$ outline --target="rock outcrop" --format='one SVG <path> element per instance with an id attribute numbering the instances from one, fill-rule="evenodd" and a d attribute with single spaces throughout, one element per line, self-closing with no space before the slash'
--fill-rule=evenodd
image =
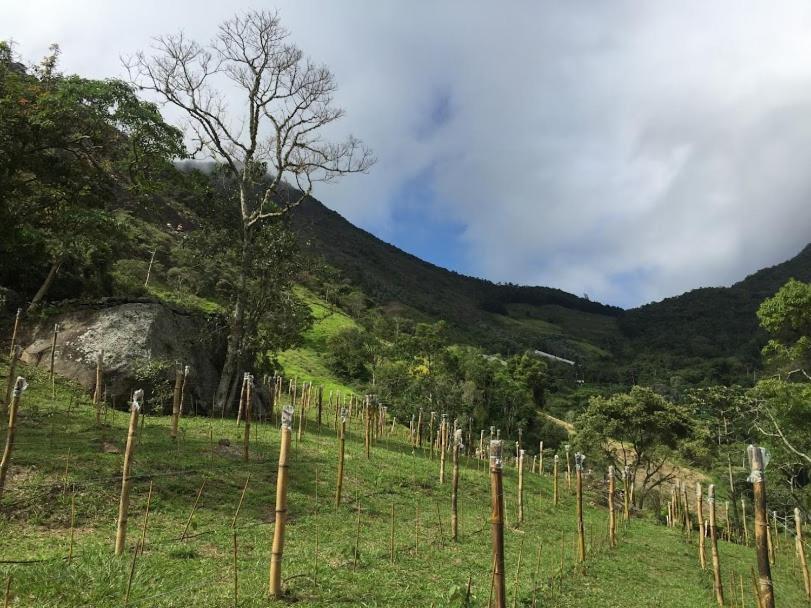
<path id="1" fill-rule="evenodd" d="M 204 316 L 192 314 L 152 300 L 108 301 L 91 304 L 84 304 L 37 321 L 36 325 L 25 328 L 20 341 L 24 349 L 21 357 L 25 363 L 49 367 L 54 324 L 59 326 L 56 348 L 55 369 L 57 374 L 76 380 L 88 389 L 94 389 L 97 352 L 104 351 L 105 389 L 108 399 L 126 399 L 135 387 L 144 383 L 145 370 L 156 363 L 189 365 L 191 369 L 190 393 L 196 401 L 208 404 L 216 387 L 224 346 L 223 337 Z M 173 379 L 173 370 L 167 369 L 167 374 Z"/>

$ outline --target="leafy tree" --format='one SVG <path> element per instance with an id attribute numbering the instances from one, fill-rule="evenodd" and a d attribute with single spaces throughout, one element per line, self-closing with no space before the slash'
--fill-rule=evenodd
<path id="1" fill-rule="evenodd" d="M 164 123 L 155 105 L 139 100 L 131 85 L 117 80 L 91 80 L 57 73 L 58 47 L 54 46 L 40 66 L 30 68 L 17 62 L 9 45 L 0 42 L 0 196 L 4 201 L 1 255 L 10 262 L 0 277 L 3 283 L 20 271 L 20 266 L 26 261 L 36 269 L 30 274 L 42 281 L 32 298 L 30 308 L 36 307 L 46 296 L 62 267 L 91 268 L 108 259 L 120 234 L 111 203 L 124 193 L 135 194 L 148 183 L 153 172 L 166 167 L 170 158 L 184 154 L 180 132 Z M 37 266 L 49 268 L 44 277 L 36 271 Z"/>
<path id="2" fill-rule="evenodd" d="M 262 252 L 256 239 L 259 228 L 276 220 L 308 198 L 315 183 L 332 180 L 344 174 L 367 171 L 374 159 L 358 140 L 351 137 L 340 143 L 328 142 L 323 136 L 328 127 L 342 117 L 344 111 L 334 106 L 335 79 L 329 69 L 306 59 L 302 51 L 288 41 L 288 34 L 274 12 L 253 11 L 224 20 L 211 44 L 202 45 L 179 34 L 156 38 L 151 56 L 141 52 L 126 62 L 133 80 L 188 115 L 196 147 L 223 165 L 235 184 L 234 213 L 239 219 L 241 252 L 234 283 L 232 312 L 226 355 L 216 396 L 217 405 L 223 406 L 237 379 L 238 366 L 245 344 L 248 285 L 251 260 Z"/>
<path id="3" fill-rule="evenodd" d="M 576 442 L 585 454 L 592 454 L 621 469 L 629 465 L 634 483 L 641 474 L 636 497 L 641 508 L 649 491 L 674 477 L 675 473 L 672 467 L 672 457 L 682 441 L 691 436 L 693 421 L 685 407 L 672 403 L 648 388 L 636 386 L 628 393 L 617 394 L 610 397 L 592 397 L 586 410 L 576 421 L 577 432 Z"/>
<path id="4" fill-rule="evenodd" d="M 352 381 L 365 382 L 371 380 L 371 367 L 373 363 L 374 337 L 362 329 L 352 327 L 343 330 L 330 337 L 327 343 L 327 359 L 331 369 L 342 378 Z"/>
<path id="5" fill-rule="evenodd" d="M 779 370 L 790 375 L 797 374 L 804 376 L 806 380 L 811 380 L 811 283 L 805 283 L 791 279 L 772 297 L 763 302 L 757 312 L 761 325 L 772 336 L 763 351 L 765 358 Z"/>

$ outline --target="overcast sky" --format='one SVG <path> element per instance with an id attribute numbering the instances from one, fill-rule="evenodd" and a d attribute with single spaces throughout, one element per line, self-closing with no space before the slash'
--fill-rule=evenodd
<path id="1" fill-rule="evenodd" d="M 26 1 L 0 6 L 0 39 L 14 39 L 25 59 L 39 59 L 52 41 L 61 44 L 63 70 L 93 77 L 124 76 L 119 57 L 149 46 L 151 36 L 182 30 L 202 42 L 212 38 L 218 23 L 240 8 L 277 8 L 294 41 L 315 60 L 330 65 L 340 86 L 337 100 L 348 112 L 339 129 L 360 137 L 373 148 L 379 161 L 368 176 L 354 176 L 316 191 L 316 197 L 358 225 L 431 262 L 492 280 L 553 286 L 616 305 L 633 306 L 702 286 L 731 284 L 759 268 L 790 258 L 811 240 L 811 3 L 800 1 L 559 2 L 313 1 L 244 2 L 236 1 Z"/>

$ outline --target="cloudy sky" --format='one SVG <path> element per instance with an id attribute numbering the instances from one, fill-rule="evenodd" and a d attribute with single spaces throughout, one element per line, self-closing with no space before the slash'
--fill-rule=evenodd
<path id="1" fill-rule="evenodd" d="M 52 41 L 61 44 L 63 70 L 95 77 L 124 76 L 119 57 L 149 46 L 150 37 L 179 30 L 203 42 L 213 37 L 218 23 L 240 8 L 278 8 L 296 43 L 315 60 L 330 65 L 339 83 L 338 101 L 348 112 L 339 129 L 360 137 L 373 148 L 379 160 L 369 175 L 352 177 L 315 193 L 324 203 L 378 236 L 434 263 L 493 280 L 554 286 L 627 308 L 701 286 L 730 284 L 759 268 L 790 258 L 811 240 L 811 3 L 802 1 L 540 2 L 297 0 L 270 2 L 29 0 L 0 6 L 0 39 L 13 39 L 24 58 L 39 59 Z"/>

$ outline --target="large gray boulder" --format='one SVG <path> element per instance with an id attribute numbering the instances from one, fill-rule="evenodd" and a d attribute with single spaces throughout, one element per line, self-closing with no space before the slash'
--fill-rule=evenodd
<path id="1" fill-rule="evenodd" d="M 94 389 L 97 352 L 103 351 L 105 391 L 108 399 L 125 400 L 136 386 L 143 384 L 144 370 L 159 362 L 190 365 L 189 394 L 198 402 L 209 404 L 216 386 L 224 347 L 224 338 L 207 317 L 172 308 L 156 301 L 138 300 L 125 302 L 105 301 L 93 304 L 84 304 L 39 320 L 32 326 L 27 322 L 19 343 L 23 346 L 22 361 L 45 368 L 49 367 L 54 324 L 59 326 L 56 348 L 55 369 L 57 374 L 76 380 L 89 390 Z M 167 369 L 167 379 L 173 378 L 173 370 Z"/>

